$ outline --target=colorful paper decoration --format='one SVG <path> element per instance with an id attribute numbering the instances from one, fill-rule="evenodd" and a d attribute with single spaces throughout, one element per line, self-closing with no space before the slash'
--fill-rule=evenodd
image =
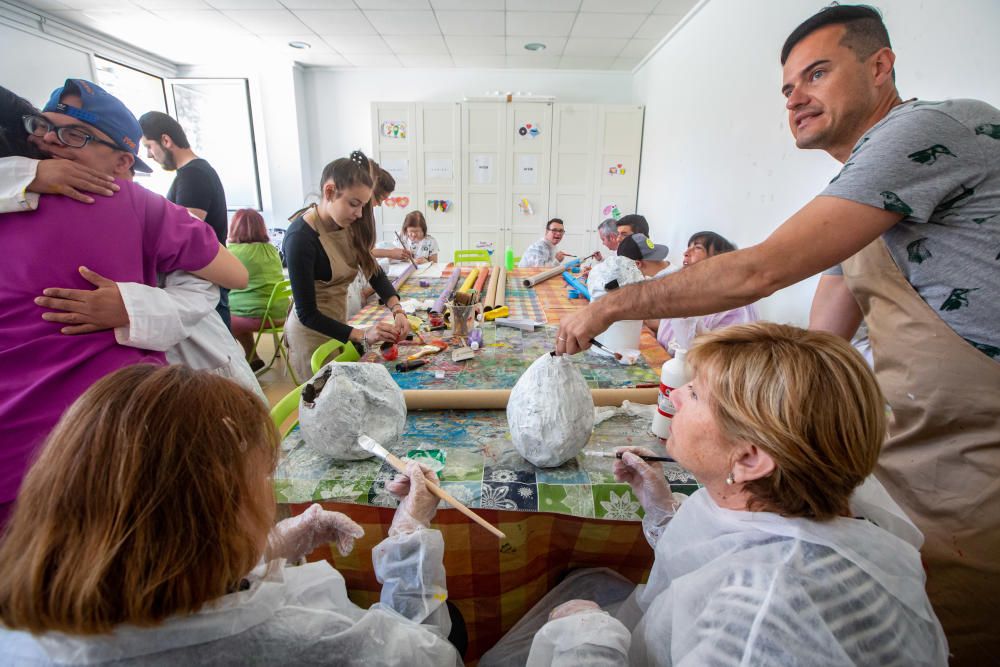
<path id="1" fill-rule="evenodd" d="M 621 163 L 616 163 L 618 164 L 611 165 L 608 170 L 608 173 L 612 175 L 625 175 L 626 170 Z"/>
<path id="2" fill-rule="evenodd" d="M 518 134 L 523 137 L 528 138 L 537 138 L 541 134 L 537 124 L 531 123 L 527 123 L 518 129 Z"/>
<path id="3" fill-rule="evenodd" d="M 604 217 L 610 217 L 615 220 L 621 219 L 621 213 L 616 203 L 611 203 L 603 208 L 602 213 Z"/>
<path id="4" fill-rule="evenodd" d="M 519 201 L 518 206 L 522 213 L 524 215 L 528 216 L 533 215 L 533 210 L 530 202 L 525 198 L 523 198 Z"/>
<path id="5" fill-rule="evenodd" d="M 406 208 L 410 203 L 409 197 L 405 196 L 398 196 L 396 197 L 390 197 L 386 199 L 381 203 L 386 206 L 391 207 L 395 207 Z"/>
<path id="6" fill-rule="evenodd" d="M 392 121 L 388 120 L 383 122 L 381 128 L 384 136 L 394 138 L 405 139 L 407 127 L 405 121 Z"/>
<path id="7" fill-rule="evenodd" d="M 427 204 L 428 208 L 445 213 L 452 207 L 452 200 L 427 200 Z"/>

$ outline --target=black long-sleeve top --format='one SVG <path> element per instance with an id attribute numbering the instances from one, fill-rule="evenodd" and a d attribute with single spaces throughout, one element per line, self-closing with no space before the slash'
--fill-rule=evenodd
<path id="1" fill-rule="evenodd" d="M 332 280 L 332 273 L 329 257 L 321 245 L 318 232 L 311 227 L 299 216 L 291 224 L 283 237 L 283 252 L 287 263 L 296 313 L 302 324 L 325 335 L 346 343 L 353 328 L 347 324 L 324 315 L 317 306 L 314 280 Z M 369 283 L 379 296 L 382 303 L 398 295 L 384 271 L 380 267 Z"/>

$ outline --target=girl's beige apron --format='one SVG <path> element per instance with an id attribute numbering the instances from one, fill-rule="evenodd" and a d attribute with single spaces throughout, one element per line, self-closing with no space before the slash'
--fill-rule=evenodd
<path id="1" fill-rule="evenodd" d="M 327 229 L 320 220 L 316 219 L 316 230 L 321 244 L 329 259 L 332 276 L 330 281 L 314 280 L 317 307 L 322 314 L 339 321 L 346 322 L 348 289 L 358 273 L 358 262 L 350 241 L 350 230 L 345 228 Z M 330 338 L 317 331 L 304 326 L 298 318 L 294 304 L 284 327 L 293 369 L 298 382 L 304 382 L 312 377 L 311 360 L 313 352 Z"/>
<path id="2" fill-rule="evenodd" d="M 921 553 L 928 574 L 927 592 L 948 637 L 954 665 L 1000 664 L 1000 365 L 970 345 L 944 323 L 904 278 L 881 237 L 842 264 L 846 281 L 862 310 L 869 329 L 877 379 L 892 409 L 889 436 L 880 455 L 876 475 L 927 538 Z"/>

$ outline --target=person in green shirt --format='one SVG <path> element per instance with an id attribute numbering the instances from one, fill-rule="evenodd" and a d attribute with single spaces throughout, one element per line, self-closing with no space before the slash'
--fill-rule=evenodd
<path id="1" fill-rule="evenodd" d="M 249 283 L 245 289 L 231 291 L 229 297 L 232 320 L 232 333 L 245 350 L 252 369 L 256 371 L 264 366 L 264 361 L 257 356 L 254 346 L 254 335 L 259 329 L 265 315 L 269 316 L 275 325 L 282 324 L 287 314 L 288 302 L 273 303 L 270 312 L 267 311 L 268 301 L 275 285 L 285 279 L 278 251 L 270 242 L 264 220 L 260 213 L 252 209 L 240 209 L 233 216 L 229 227 L 228 248 L 245 266 L 249 273 Z"/>

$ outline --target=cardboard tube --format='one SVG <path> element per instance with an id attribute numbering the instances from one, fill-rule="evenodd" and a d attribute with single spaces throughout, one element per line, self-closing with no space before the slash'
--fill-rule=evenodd
<path id="1" fill-rule="evenodd" d="M 487 287 L 484 303 L 484 312 L 488 312 L 494 308 L 494 304 L 496 297 L 497 286 L 502 268 L 497 267 L 490 272 L 489 281 Z"/>
<path id="2" fill-rule="evenodd" d="M 506 409 L 511 390 L 403 390 L 407 410 L 448 410 Z M 656 404 L 659 392 L 658 388 L 638 389 L 630 388 L 620 389 L 591 389 L 595 406 L 620 406 L 625 399 L 637 404 Z"/>
<path id="3" fill-rule="evenodd" d="M 565 270 L 563 266 L 559 265 L 559 266 L 552 268 L 534 275 L 528 278 L 523 279 L 522 284 L 526 287 L 533 287 L 539 283 L 562 274 Z"/>
<path id="4" fill-rule="evenodd" d="M 493 305 L 494 309 L 502 307 L 506 304 L 507 276 L 507 271 L 505 267 L 501 267 L 496 289 L 496 293 Z"/>
<path id="5" fill-rule="evenodd" d="M 463 292 L 470 292 L 477 278 L 479 273 L 479 269 L 472 269 L 468 277 L 467 277 L 458 291 Z"/>
<path id="6" fill-rule="evenodd" d="M 416 269 L 414 264 L 405 268 L 403 272 L 393 281 L 393 287 L 398 291 L 401 286 L 413 275 Z"/>
<path id="7" fill-rule="evenodd" d="M 444 311 L 444 305 L 449 296 L 455 288 L 461 276 L 461 269 L 457 266 L 455 266 L 444 289 L 430 311 L 441 315 Z"/>
<path id="8" fill-rule="evenodd" d="M 561 274 L 561 273 L 570 271 L 575 266 L 581 263 L 581 259 L 575 259 L 563 264 L 561 264 L 546 271 L 542 272 L 523 280 L 524 287 L 533 287 L 539 283 Z"/>
<path id="9" fill-rule="evenodd" d="M 473 287 L 473 291 L 479 294 L 482 294 L 483 288 L 489 275 L 491 272 L 490 267 L 486 267 L 481 270 L 479 275 Z"/>

